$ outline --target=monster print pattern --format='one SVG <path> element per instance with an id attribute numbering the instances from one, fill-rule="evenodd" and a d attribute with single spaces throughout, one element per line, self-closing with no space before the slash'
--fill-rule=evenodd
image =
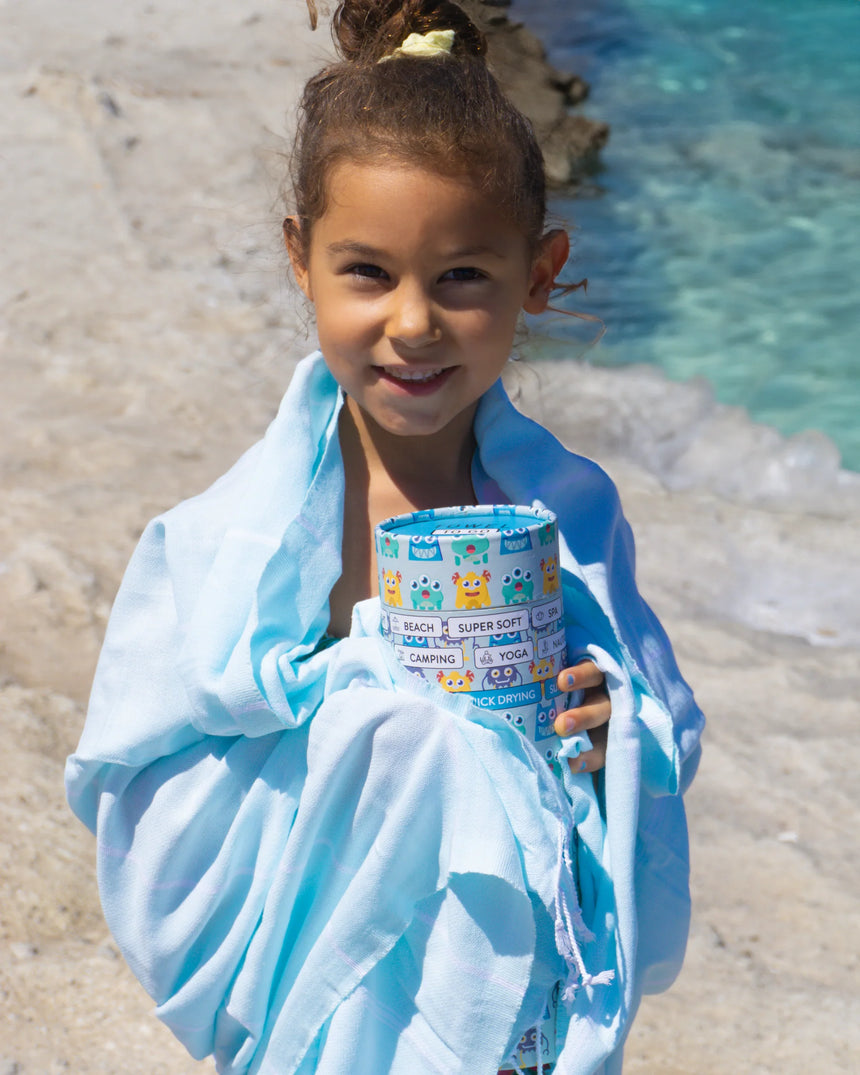
<path id="1" fill-rule="evenodd" d="M 543 576 L 543 594 L 548 595 L 554 593 L 558 590 L 560 584 L 558 568 L 558 561 L 556 556 L 550 556 L 540 561 L 540 566 Z"/>
<path id="2" fill-rule="evenodd" d="M 511 604 L 532 601 L 534 587 L 531 572 L 515 566 L 510 573 L 505 574 L 502 578 L 502 595 L 506 604 Z"/>
<path id="3" fill-rule="evenodd" d="M 451 692 L 469 691 L 471 683 L 474 678 L 474 673 L 470 670 L 463 672 L 458 671 L 454 672 L 447 672 L 440 670 L 437 674 L 437 680 L 444 690 Z"/>
<path id="4" fill-rule="evenodd" d="M 435 579 L 431 580 L 428 576 L 423 575 L 418 579 L 413 579 L 410 585 L 412 607 L 417 610 L 439 610 L 442 606 L 443 596 L 441 580 Z"/>
<path id="5" fill-rule="evenodd" d="M 548 520 L 539 527 L 538 534 L 539 542 L 541 546 L 554 546 L 556 543 L 556 529 L 553 523 Z"/>
<path id="6" fill-rule="evenodd" d="M 515 529 L 507 529 L 502 531 L 500 545 L 500 555 L 507 555 L 529 551 L 532 547 L 532 541 L 530 533 L 526 527 L 519 527 Z"/>
<path id="7" fill-rule="evenodd" d="M 483 689 L 496 689 L 502 687 L 509 687 L 519 685 L 522 681 L 522 677 L 515 667 L 511 666 L 503 667 L 496 667 L 489 670 L 485 675 L 482 682 Z"/>
<path id="8" fill-rule="evenodd" d="M 478 566 L 482 563 L 487 563 L 490 544 L 486 538 L 475 536 L 454 538 L 451 544 L 451 549 L 454 555 L 454 561 L 457 566 L 464 562 Z"/>
<path id="9" fill-rule="evenodd" d="M 553 770 L 561 773 L 556 757 L 560 742 L 554 731 L 555 718 L 565 706 L 565 696 L 558 691 L 556 677 L 565 662 L 565 637 L 556 520 L 550 511 L 506 505 L 427 510 L 384 521 L 376 530 L 381 606 L 381 630 L 408 671 L 450 693 L 464 694 L 478 707 L 526 735 Z"/>
<path id="10" fill-rule="evenodd" d="M 391 570 L 385 570 L 383 577 L 383 598 L 386 604 L 392 607 L 402 607 L 403 603 L 400 588 L 400 584 L 402 580 L 402 575 L 400 571 L 395 572 Z"/>
<path id="11" fill-rule="evenodd" d="M 535 735 L 536 740 L 542 740 L 551 737 L 555 734 L 554 729 L 554 724 L 559 711 L 558 706 L 551 701 L 549 704 L 540 706 L 537 708 Z"/>
<path id="12" fill-rule="evenodd" d="M 409 549 L 409 560 L 438 561 L 444 560 L 438 538 L 428 535 L 411 535 Z"/>
<path id="13" fill-rule="evenodd" d="M 457 571 L 451 577 L 457 588 L 455 604 L 458 609 L 474 609 L 488 607 L 492 604 L 487 584 L 491 578 L 490 571 L 484 570 L 480 576 L 471 571 L 462 577 Z"/>
<path id="14" fill-rule="evenodd" d="M 379 552 L 381 556 L 397 558 L 399 554 L 399 542 L 395 535 L 387 533 L 381 536 L 379 547 Z"/>
<path id="15" fill-rule="evenodd" d="M 555 666 L 552 658 L 543 658 L 539 660 L 530 662 L 529 667 L 529 671 L 532 675 L 533 680 L 542 682 L 549 679 L 555 675 Z"/>

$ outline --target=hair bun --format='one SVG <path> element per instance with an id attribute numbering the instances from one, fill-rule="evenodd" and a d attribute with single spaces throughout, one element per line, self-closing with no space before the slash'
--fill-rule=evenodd
<path id="1" fill-rule="evenodd" d="M 343 60 L 360 63 L 374 63 L 400 46 L 410 33 L 424 34 L 432 30 L 454 29 L 455 37 L 452 54 L 480 56 L 486 55 L 486 40 L 464 11 L 451 0 L 341 0 L 332 18 L 332 35 L 338 52 Z"/>

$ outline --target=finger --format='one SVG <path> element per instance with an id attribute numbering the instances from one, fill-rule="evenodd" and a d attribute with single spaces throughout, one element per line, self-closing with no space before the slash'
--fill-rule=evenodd
<path id="1" fill-rule="evenodd" d="M 566 692 L 600 686 L 604 681 L 604 674 L 592 660 L 583 660 L 575 665 L 562 670 L 557 677 L 557 683 L 559 690 Z"/>
<path id="2" fill-rule="evenodd" d="M 590 736 L 594 747 L 590 751 L 584 752 L 577 757 L 568 759 L 570 768 L 573 773 L 579 773 L 583 772 L 594 773 L 604 768 L 606 761 L 606 749 L 608 733 L 608 727 L 604 724 L 596 729 Z"/>
<path id="3" fill-rule="evenodd" d="M 582 705 L 561 712 L 556 718 L 554 728 L 557 735 L 566 737 L 582 731 L 591 731 L 607 723 L 611 716 L 611 700 L 603 686 L 586 690 Z"/>

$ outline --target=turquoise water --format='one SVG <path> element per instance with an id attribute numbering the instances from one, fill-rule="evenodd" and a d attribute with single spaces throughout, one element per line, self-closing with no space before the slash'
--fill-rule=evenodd
<path id="1" fill-rule="evenodd" d="M 582 199 L 555 202 L 554 209 L 573 225 L 575 250 L 571 276 L 589 276 L 588 296 L 569 299 L 567 305 L 599 315 L 607 325 L 606 336 L 587 356 L 597 364 L 654 363 L 676 380 L 705 376 L 720 401 L 745 407 L 756 418 L 788 434 L 813 427 L 826 433 L 839 445 L 845 467 L 860 469 L 860 2 L 849 0 L 582 0 L 569 7 L 560 0 L 521 0 L 512 10 L 542 37 L 556 66 L 583 74 L 593 87 L 586 114 L 610 123 L 613 134 Z M 552 325 L 553 336 L 584 338 L 583 329 L 563 318 Z"/>

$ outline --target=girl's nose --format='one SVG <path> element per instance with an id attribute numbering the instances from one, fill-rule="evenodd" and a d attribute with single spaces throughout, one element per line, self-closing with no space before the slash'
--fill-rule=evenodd
<path id="1" fill-rule="evenodd" d="M 441 339 L 441 328 L 436 318 L 432 302 L 421 287 L 403 284 L 391 294 L 391 305 L 387 327 L 387 334 L 390 339 L 411 348 L 420 348 Z"/>

